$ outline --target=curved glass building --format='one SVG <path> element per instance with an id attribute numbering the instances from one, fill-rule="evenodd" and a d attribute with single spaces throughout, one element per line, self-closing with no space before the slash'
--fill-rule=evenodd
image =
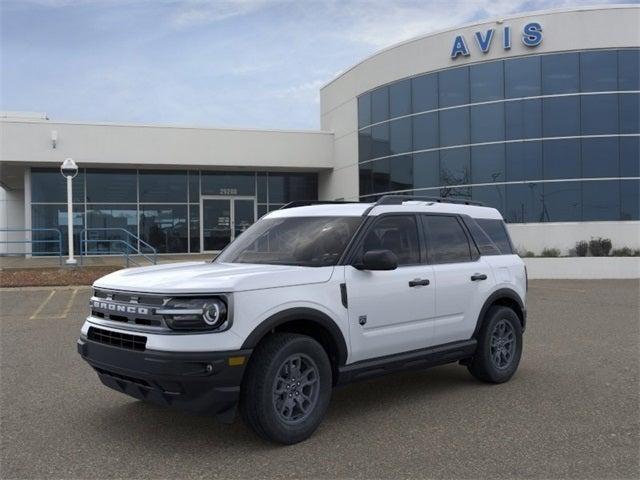
<path id="1" fill-rule="evenodd" d="M 640 247 L 640 38 L 638 34 L 640 8 L 634 4 L 527 13 L 424 35 L 386 48 L 347 70 L 321 90 L 322 129 L 335 132 L 334 170 L 320 175 L 319 196 L 373 200 L 384 194 L 455 197 L 480 201 L 502 211 L 517 246 L 540 253 L 546 246 L 568 252 L 578 241 L 598 237 L 611 238 L 617 246 Z"/>
<path id="2" fill-rule="evenodd" d="M 369 198 L 388 193 L 462 197 L 480 201 L 499 209 L 508 221 L 513 223 L 603 220 L 638 220 L 640 70 L 640 49 L 628 48 L 535 55 L 451 68 L 403 79 L 367 92 L 358 97 L 358 137 L 360 198 Z"/>

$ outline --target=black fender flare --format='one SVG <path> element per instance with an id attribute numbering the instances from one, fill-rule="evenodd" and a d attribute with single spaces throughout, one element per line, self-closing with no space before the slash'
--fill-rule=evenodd
<path id="1" fill-rule="evenodd" d="M 526 325 L 526 308 L 521 298 L 517 292 L 509 288 L 501 288 L 492 293 L 485 302 L 479 314 L 472 338 L 476 338 L 480 330 L 482 323 L 487 312 L 492 305 L 500 300 L 505 299 L 514 302 L 518 305 L 520 311 L 516 311 L 516 313 L 520 318 L 522 325 L 522 331 L 524 332 Z"/>
<path id="2" fill-rule="evenodd" d="M 305 321 L 313 323 L 325 329 L 330 335 L 336 348 L 338 364 L 345 365 L 348 353 L 346 341 L 342 332 L 335 321 L 326 314 L 316 309 L 303 307 L 296 307 L 277 312 L 263 321 L 251 332 L 242 345 L 241 349 L 254 349 L 257 345 L 268 332 L 279 326 L 291 321 Z"/>

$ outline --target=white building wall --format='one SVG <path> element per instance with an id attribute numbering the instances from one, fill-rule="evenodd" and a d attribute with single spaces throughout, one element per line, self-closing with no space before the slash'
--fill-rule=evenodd
<path id="1" fill-rule="evenodd" d="M 573 257 L 571 258 L 525 258 L 524 261 L 527 268 L 528 278 L 532 280 L 541 279 L 577 279 L 581 280 L 594 279 L 640 279 L 640 257 Z"/>
<path id="2" fill-rule="evenodd" d="M 13 253 L 25 253 L 25 244 L 9 244 L 3 242 L 23 240 L 25 237 L 25 232 L 5 232 L 1 230 L 10 229 L 24 229 L 25 214 L 24 190 L 7 190 L 0 186 L 0 254 Z"/>
<path id="3" fill-rule="evenodd" d="M 71 157 L 81 166 L 91 165 L 173 167 L 177 166 L 267 169 L 296 170 L 315 170 L 330 169 L 333 165 L 333 134 L 328 132 L 248 130 L 174 127 L 135 125 L 89 124 L 17 119 L 0 120 L 0 161 L 16 163 L 59 164 L 67 157 Z M 51 139 L 53 131 L 57 132 L 57 144 L 54 150 Z"/>
<path id="4" fill-rule="evenodd" d="M 601 222 L 570 222 L 548 223 L 514 224 L 508 224 L 508 229 L 514 245 L 519 250 L 527 250 L 539 255 L 546 248 L 556 248 L 560 250 L 562 255 L 567 255 L 570 249 L 574 248 L 577 241 L 583 240 L 588 241 L 593 238 L 601 237 L 611 239 L 613 249 L 627 247 L 633 249 L 640 249 L 640 221 L 621 221 L 615 222 L 603 221 Z"/>

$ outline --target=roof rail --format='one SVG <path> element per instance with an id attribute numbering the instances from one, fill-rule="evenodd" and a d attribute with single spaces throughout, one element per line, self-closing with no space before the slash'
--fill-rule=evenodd
<path id="1" fill-rule="evenodd" d="M 481 206 L 485 206 L 484 203 L 476 201 L 459 198 L 445 197 L 419 196 L 405 195 L 383 195 L 376 203 L 376 205 L 396 205 L 408 201 L 421 201 L 443 203 L 448 203 L 470 205 Z"/>
<path id="2" fill-rule="evenodd" d="M 306 201 L 308 200 L 300 200 L 298 201 L 293 201 L 286 204 L 279 208 L 279 210 L 299 207 L 316 205 L 335 204 L 345 204 L 362 203 L 358 201 L 346 201 L 338 200 L 334 201 L 312 200 Z"/>
<path id="3" fill-rule="evenodd" d="M 380 198 L 363 213 L 365 217 L 374 207 L 382 205 L 400 205 L 404 202 L 411 201 L 418 201 L 442 203 L 447 203 L 468 205 L 481 206 L 485 206 L 485 204 L 481 202 L 463 199 L 459 198 L 445 197 L 417 196 L 407 195 L 384 195 Z"/>

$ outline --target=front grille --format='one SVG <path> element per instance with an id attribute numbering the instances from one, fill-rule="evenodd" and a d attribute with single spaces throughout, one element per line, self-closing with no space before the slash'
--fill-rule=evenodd
<path id="1" fill-rule="evenodd" d="M 95 289 L 94 292 L 94 297 L 102 299 L 109 299 L 118 302 L 142 304 L 159 307 L 163 305 L 164 299 L 162 296 L 152 295 L 148 295 L 141 293 L 117 292 Z"/>
<path id="2" fill-rule="evenodd" d="M 94 327 L 90 327 L 88 333 L 88 339 L 100 343 L 108 345 L 131 350 L 142 351 L 146 350 L 146 344 L 147 338 L 143 336 L 127 334 L 122 333 L 98 328 Z"/>
<path id="3" fill-rule="evenodd" d="M 156 327 L 162 327 L 163 325 L 162 321 L 160 320 L 145 318 L 132 318 L 120 315 L 116 315 L 105 313 L 96 309 L 91 309 L 91 316 L 104 319 L 126 323 L 133 323 L 137 325 L 151 326 Z"/>
<path id="4" fill-rule="evenodd" d="M 95 289 L 94 294 L 90 301 L 91 311 L 91 316 L 120 323 L 153 328 L 158 329 L 167 329 L 162 316 L 155 314 L 155 309 L 163 306 L 169 300 L 166 297 L 143 294 L 123 292 L 118 292 Z"/>

